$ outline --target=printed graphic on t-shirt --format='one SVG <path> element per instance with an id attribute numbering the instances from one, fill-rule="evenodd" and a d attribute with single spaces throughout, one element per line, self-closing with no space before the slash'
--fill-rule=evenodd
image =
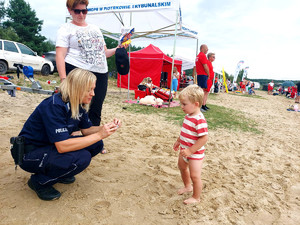
<path id="1" fill-rule="evenodd" d="M 105 66 L 105 60 L 104 47 L 104 43 L 103 36 L 98 33 L 97 31 L 93 30 L 79 30 L 76 32 L 76 36 L 78 40 L 78 45 L 80 49 L 80 54 L 82 58 L 86 63 L 103 67 Z"/>

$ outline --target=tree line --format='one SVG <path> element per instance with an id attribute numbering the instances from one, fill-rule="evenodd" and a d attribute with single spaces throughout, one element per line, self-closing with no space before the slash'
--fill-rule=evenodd
<path id="1" fill-rule="evenodd" d="M 31 5 L 23 0 L 10 0 L 8 7 L 4 7 L 4 1 L 0 1 L 0 19 L 1 23 L 0 30 L 0 38 L 2 39 L 14 41 L 19 42 L 26 45 L 36 52 L 40 55 L 44 52 L 50 51 L 55 49 L 55 46 L 53 42 L 40 34 L 42 29 L 43 21 L 37 18 L 35 10 L 31 9 Z"/>

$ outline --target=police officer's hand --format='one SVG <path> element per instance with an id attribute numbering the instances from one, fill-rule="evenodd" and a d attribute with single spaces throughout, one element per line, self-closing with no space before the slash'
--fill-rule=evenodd
<path id="1" fill-rule="evenodd" d="M 120 120 L 116 118 L 114 118 L 113 122 L 116 126 L 117 125 L 118 128 L 120 128 L 122 124 Z"/>
<path id="2" fill-rule="evenodd" d="M 107 138 L 109 136 L 115 132 L 118 128 L 118 127 L 115 123 L 111 122 L 111 123 L 106 124 L 100 127 L 99 134 L 101 135 L 101 139 Z"/>

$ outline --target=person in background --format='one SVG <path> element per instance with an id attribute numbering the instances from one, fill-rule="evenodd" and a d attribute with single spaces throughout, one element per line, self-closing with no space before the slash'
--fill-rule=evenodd
<path id="1" fill-rule="evenodd" d="M 41 200 L 51 200 L 58 199 L 62 194 L 51 185 L 58 183 L 69 184 L 75 182 L 75 175 L 78 174 L 88 167 L 92 158 L 102 151 L 103 147 L 103 140 L 115 132 L 121 125 L 121 121 L 115 118 L 113 121 L 102 126 L 93 126 L 88 116 L 89 107 L 93 97 L 96 84 L 96 76 L 89 71 L 77 68 L 71 71 L 67 78 L 60 84 L 59 92 L 41 102 L 27 120 L 18 136 L 25 138 L 24 153 L 20 167 L 27 172 L 32 173 L 31 177 L 28 181 L 28 185 L 38 196 Z M 84 136 L 72 136 L 72 134 L 78 127 Z"/>
<path id="2" fill-rule="evenodd" d="M 283 94 L 283 88 L 281 84 L 278 89 L 279 94 Z"/>
<path id="3" fill-rule="evenodd" d="M 208 132 L 206 119 L 200 110 L 204 96 L 203 89 L 194 84 L 183 89 L 179 95 L 179 99 L 181 104 L 181 108 L 186 115 L 184 119 L 183 124 L 180 135 L 177 139 L 172 148 L 176 151 L 181 150 L 178 159 L 178 165 L 181 175 L 182 180 L 184 184 L 184 187 L 178 190 L 177 194 L 181 195 L 187 192 L 193 192 L 193 196 L 185 200 L 184 199 L 184 204 L 189 204 L 196 203 L 200 202 L 200 198 L 202 190 L 202 184 L 201 175 L 202 167 L 204 156 L 205 149 L 204 145 L 205 145 L 208 139 Z"/>
<path id="4" fill-rule="evenodd" d="M 247 80 L 245 79 L 244 78 L 241 84 L 241 92 L 242 94 L 246 93 L 246 86 Z"/>
<path id="5" fill-rule="evenodd" d="M 238 89 L 242 94 L 242 86 L 243 82 L 242 79 L 239 83 L 239 89 Z"/>
<path id="6" fill-rule="evenodd" d="M 245 78 L 245 92 L 248 93 L 250 88 L 250 80 L 246 80 Z"/>
<path id="7" fill-rule="evenodd" d="M 202 103 L 201 110 L 202 112 L 206 112 L 207 110 L 207 108 L 205 107 L 208 95 L 207 86 L 207 82 L 209 74 L 210 74 L 208 66 L 208 61 L 206 55 L 208 51 L 208 49 L 207 45 L 203 44 L 200 47 L 200 53 L 197 55 L 195 64 L 197 76 L 197 82 L 198 86 L 202 88 L 204 92 L 204 98 Z"/>
<path id="8" fill-rule="evenodd" d="M 161 88 L 158 86 L 154 85 L 151 77 L 149 77 L 148 76 L 146 86 L 150 89 L 151 93 L 153 89 L 154 90 Z"/>
<path id="9" fill-rule="evenodd" d="M 273 79 L 268 85 L 268 93 L 270 96 L 273 92 L 274 84 Z"/>
<path id="10" fill-rule="evenodd" d="M 253 94 L 256 95 L 254 88 L 255 88 L 255 83 L 253 82 L 251 82 L 249 92 L 249 94 Z"/>
<path id="11" fill-rule="evenodd" d="M 172 93 L 174 90 L 174 97 L 175 99 L 176 95 L 178 87 L 178 83 L 180 79 L 180 75 L 176 67 L 174 65 L 172 76 L 172 91 L 171 89 Z"/>
<path id="12" fill-rule="evenodd" d="M 207 89 L 208 95 L 210 91 L 212 86 L 213 86 L 214 74 L 212 62 L 214 62 L 215 58 L 215 53 L 208 53 L 207 55 L 208 61 L 207 66 L 208 64 L 209 72 L 209 76 L 207 82 Z M 209 110 L 210 108 L 205 104 L 204 106 L 205 110 Z"/>
<path id="13" fill-rule="evenodd" d="M 289 85 L 286 89 L 286 97 L 289 98 L 291 97 L 291 92 L 292 90 L 290 86 Z"/>
<path id="14" fill-rule="evenodd" d="M 300 81 L 296 84 L 297 88 L 297 97 L 295 99 L 295 103 L 300 103 Z"/>
<path id="15" fill-rule="evenodd" d="M 146 90 L 148 87 L 148 83 L 149 77 L 145 77 L 147 78 L 144 78 L 138 86 L 138 89 L 142 91 L 146 91 Z"/>
<path id="16" fill-rule="evenodd" d="M 146 91 L 147 93 L 147 95 L 152 93 L 152 89 L 153 90 L 161 88 L 157 86 L 152 83 L 152 78 L 150 77 L 146 77 L 146 79 L 145 77 L 139 85 L 138 84 L 138 89 L 141 90 Z"/>

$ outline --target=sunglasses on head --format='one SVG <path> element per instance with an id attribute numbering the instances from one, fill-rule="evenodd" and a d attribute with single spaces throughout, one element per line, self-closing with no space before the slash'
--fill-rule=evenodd
<path id="1" fill-rule="evenodd" d="M 81 9 L 83 10 L 77 9 L 73 9 L 74 13 L 79 15 L 80 13 L 85 14 L 87 14 L 88 10 L 86 9 Z"/>

